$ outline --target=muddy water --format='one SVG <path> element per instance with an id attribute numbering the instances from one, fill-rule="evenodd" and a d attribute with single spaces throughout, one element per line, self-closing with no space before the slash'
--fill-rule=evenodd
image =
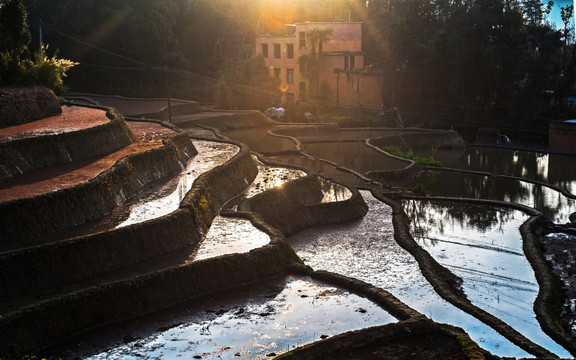
<path id="1" fill-rule="evenodd" d="M 80 358 L 91 359 L 265 359 L 305 344 L 348 331 L 389 323 L 397 321 L 391 315 L 366 299 L 306 277 L 289 277 L 283 279 L 221 293 L 119 326 L 83 336 L 75 341 L 76 346 L 69 346 L 67 351 L 54 354 L 66 359 Z"/>
<path id="2" fill-rule="evenodd" d="M 378 170 L 396 170 L 405 168 L 410 163 L 390 157 L 367 146 L 362 142 L 324 142 L 320 143 L 310 143 L 302 144 L 302 148 L 304 152 L 315 157 L 331 161 L 342 166 L 353 170 L 361 174 L 371 171 Z"/>
<path id="3" fill-rule="evenodd" d="M 290 237 L 289 242 L 306 264 L 317 270 L 327 270 L 365 281 L 388 291 L 410 306 L 437 322 L 448 323 L 461 327 L 482 347 L 500 356 L 531 357 L 527 353 L 512 344 L 489 327 L 443 300 L 421 274 L 418 264 L 410 254 L 399 246 L 394 239 L 394 232 L 391 220 L 391 208 L 377 200 L 368 191 L 361 191 L 369 207 L 369 213 L 362 219 L 348 223 L 327 227 L 319 227 L 306 230 Z"/>
<path id="4" fill-rule="evenodd" d="M 300 170 L 288 168 L 272 166 L 268 166 L 259 161 L 255 158 L 258 168 L 258 174 L 253 182 L 244 193 L 244 197 L 249 198 L 270 189 L 281 186 L 287 182 L 298 178 L 306 176 L 305 172 Z"/>
<path id="5" fill-rule="evenodd" d="M 178 209 L 181 202 L 191 188 L 196 178 L 203 173 L 212 169 L 224 163 L 238 153 L 239 148 L 232 144 L 200 140 L 192 140 L 193 144 L 198 151 L 198 154 L 188 162 L 187 167 L 180 174 L 164 185 L 159 189 L 153 189 L 147 196 L 143 196 L 139 198 L 137 203 L 131 206 L 130 213 L 126 219 L 117 225 L 118 228 L 153 219 L 166 215 Z"/>
<path id="6" fill-rule="evenodd" d="M 267 245 L 270 241 L 270 237 L 262 231 L 254 227 L 250 221 L 243 219 L 217 216 L 213 221 L 209 230 L 204 237 L 198 251 L 188 260 L 193 261 L 197 261 L 224 255 L 239 253 L 245 253 L 257 248 Z"/>
<path id="7" fill-rule="evenodd" d="M 549 219 L 557 223 L 566 223 L 571 213 L 576 212 L 576 200 L 569 198 L 552 188 L 546 186 L 513 179 L 444 171 L 429 171 L 419 177 L 402 181 L 398 185 L 406 189 L 412 189 L 418 184 L 422 185 L 427 195 L 441 196 L 486 199 L 523 204 L 540 211 Z"/>
<path id="8" fill-rule="evenodd" d="M 529 217 L 520 211 L 473 204 L 406 201 L 403 206 L 410 219 L 411 232 L 420 246 L 426 250 L 441 264 L 463 279 L 463 289 L 472 303 L 501 319 L 531 340 L 562 357 L 570 357 L 570 354 L 552 340 L 542 331 L 533 311 L 533 305 L 539 289 L 532 267 L 523 254 L 522 239 L 518 229 Z"/>
<path id="9" fill-rule="evenodd" d="M 322 180 L 321 185 L 321 190 L 324 195 L 320 203 L 326 203 L 342 201 L 352 198 L 352 192 L 346 187 L 336 183 L 330 181 Z"/>
<path id="10" fill-rule="evenodd" d="M 546 183 L 560 188 L 576 195 L 576 175 L 575 156 L 542 153 L 491 148 L 479 148 L 470 147 L 460 150 L 439 150 L 433 154 L 434 158 L 442 162 L 444 167 L 488 172 L 497 175 L 504 175 L 524 178 Z M 428 150 L 420 155 L 427 157 L 431 155 Z"/>
<path id="11" fill-rule="evenodd" d="M 298 166 L 313 170 L 325 176 L 350 186 L 360 186 L 364 184 L 364 182 L 354 175 L 347 171 L 340 169 L 335 166 L 322 161 L 313 159 L 300 155 L 279 155 L 277 156 L 267 156 L 266 159 L 274 162 L 291 166 Z"/>
<path id="12" fill-rule="evenodd" d="M 220 133 L 229 139 L 246 144 L 252 151 L 263 153 L 292 150 L 296 150 L 296 144 L 293 140 L 269 135 L 267 132 L 270 128 L 263 127 L 265 128 L 228 130 L 221 130 Z"/>
<path id="13" fill-rule="evenodd" d="M 576 336 L 576 288 L 573 286 L 576 282 L 576 274 L 573 270 L 574 264 L 576 264 L 576 250 L 573 245 L 576 240 L 576 234 L 558 233 L 551 233 L 541 238 L 545 256 L 552 266 L 555 274 L 562 282 L 566 297 L 561 314 L 562 319 L 566 324 L 570 324 L 570 329 L 573 336 Z"/>

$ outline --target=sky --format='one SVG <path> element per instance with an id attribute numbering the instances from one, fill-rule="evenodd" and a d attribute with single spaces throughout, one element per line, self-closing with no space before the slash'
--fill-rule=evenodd
<path id="1" fill-rule="evenodd" d="M 551 0 L 554 2 L 554 6 L 550 14 L 550 20 L 554 26 L 554 23 L 556 28 L 563 29 L 564 25 L 561 18 L 561 13 L 560 8 L 570 4 L 574 4 L 575 0 Z M 543 3 L 547 3 L 549 1 L 547 0 L 542 0 Z"/>

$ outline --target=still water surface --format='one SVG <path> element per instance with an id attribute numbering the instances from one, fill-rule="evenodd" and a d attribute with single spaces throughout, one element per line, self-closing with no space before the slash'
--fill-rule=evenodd
<path id="1" fill-rule="evenodd" d="M 304 277 L 287 276 L 287 278 L 221 293 L 148 317 L 147 321 L 139 324 L 134 322 L 105 331 L 101 331 L 85 336 L 76 348 L 72 347 L 63 355 L 63 359 L 187 359 L 265 359 L 285 352 L 298 346 L 348 331 L 395 322 L 395 318 L 369 300 L 332 286 Z"/>
<path id="2" fill-rule="evenodd" d="M 305 230 L 288 238 L 289 242 L 306 264 L 317 270 L 326 270 L 362 280 L 388 291 L 409 306 L 438 322 L 453 324 L 466 330 L 469 335 L 484 348 L 499 356 L 530 357 L 530 355 L 514 345 L 491 328 L 445 301 L 438 295 L 421 273 L 417 262 L 410 254 L 398 245 L 394 239 L 394 231 L 391 220 L 391 208 L 373 197 L 368 191 L 360 191 L 369 207 L 368 215 L 359 220 L 328 227 L 318 227 Z"/>
<path id="3" fill-rule="evenodd" d="M 497 175 L 502 175 L 518 177 L 546 183 L 565 190 L 576 195 L 576 156 L 521 151 L 508 149 L 493 148 L 468 147 L 460 150 L 439 150 L 433 154 L 435 159 L 441 161 L 444 167 L 458 169 L 487 172 Z M 428 157 L 432 155 L 428 150 L 419 154 Z"/>
<path id="4" fill-rule="evenodd" d="M 530 264 L 524 255 L 522 247 L 522 238 L 518 228 L 528 219 L 527 215 L 519 211 L 482 205 L 459 203 L 443 203 L 412 201 L 404 201 L 404 209 L 410 219 L 411 233 L 420 246 L 429 252 L 438 262 L 463 279 L 463 289 L 472 303 L 504 321 L 529 339 L 562 357 L 570 357 L 569 353 L 553 341 L 542 331 L 533 311 L 533 306 L 539 287 Z"/>

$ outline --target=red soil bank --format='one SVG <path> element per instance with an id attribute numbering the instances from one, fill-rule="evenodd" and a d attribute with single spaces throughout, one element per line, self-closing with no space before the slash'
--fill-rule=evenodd
<path id="1" fill-rule="evenodd" d="M 163 140 L 175 135 L 175 131 L 156 123 L 146 122 L 127 122 L 134 133 L 136 138 L 132 144 L 120 150 L 98 158 L 55 166 L 45 169 L 34 171 L 3 183 L 0 189 L 0 202 L 30 197 L 49 192 L 71 187 L 91 179 L 111 167 L 119 160 L 126 156 L 163 146 Z M 43 122 L 46 120 L 45 129 L 49 128 L 50 124 L 54 125 L 63 120 L 58 116 L 39 121 Z M 6 129 L 19 128 L 38 129 L 38 123 L 33 123 L 12 127 Z M 78 123 L 84 125 L 76 125 L 76 118 L 73 123 L 77 126 L 96 126 L 88 120 L 79 120 Z M 90 111 L 79 111 L 78 115 L 83 114 L 87 119 L 95 119 L 89 116 Z M 101 112 L 103 118 L 107 120 L 105 111 L 100 110 L 88 109 Z M 97 123 L 103 120 L 99 117 L 94 120 Z"/>

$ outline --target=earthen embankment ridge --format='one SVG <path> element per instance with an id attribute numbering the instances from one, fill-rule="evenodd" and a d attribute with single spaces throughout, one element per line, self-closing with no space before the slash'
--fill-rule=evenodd
<path id="1" fill-rule="evenodd" d="M 176 176 L 197 153 L 190 135 L 172 124 L 165 123 L 166 111 L 142 115 L 140 120 L 128 121 L 112 110 L 106 110 L 106 124 L 117 123 L 114 134 L 127 132 L 122 141 L 113 140 L 117 146 L 128 138 L 128 144 L 90 156 L 82 150 L 75 151 L 80 155 L 52 166 L 38 159 L 35 166 L 20 173 L 12 172 L 0 186 L 0 346 L 0 358 L 16 358 L 35 353 L 63 340 L 91 329 L 148 314 L 201 296 L 290 274 L 302 274 L 343 288 L 370 299 L 398 319 L 396 323 L 346 333 L 307 345 L 278 357 L 282 359 L 350 358 L 357 355 L 369 356 L 370 351 L 388 350 L 400 344 L 429 358 L 491 359 L 495 357 L 484 351 L 460 329 L 433 322 L 383 289 L 361 281 L 325 271 L 316 271 L 304 265 L 284 237 L 311 226 L 337 223 L 360 218 L 369 210 L 358 190 L 351 187 L 349 198 L 323 203 L 323 179 L 313 173 L 253 197 L 236 201 L 238 208 L 230 208 L 230 200 L 240 196 L 257 175 L 258 169 L 249 149 L 239 143 L 239 152 L 222 164 L 200 175 L 175 211 L 157 218 L 118 228 L 114 224 L 114 210 L 166 177 Z M 484 315 L 468 301 L 459 286 L 461 280 L 438 263 L 411 238 L 402 206 L 379 187 L 373 194 L 394 208 L 395 238 L 417 259 L 424 274 L 444 298 L 490 324 L 527 351 L 543 357 L 554 357 L 548 351 L 532 344 L 503 323 Z M 242 254 L 229 254 L 198 261 L 193 256 L 215 217 L 220 214 L 246 218 L 270 237 L 270 244 Z M 231 112 L 204 111 L 195 104 L 187 104 L 171 110 L 173 123 L 182 126 L 200 126 L 216 129 L 260 128 L 267 132 L 274 127 L 280 136 L 317 138 L 319 126 L 307 124 L 291 130 L 255 111 Z M 18 139 L 54 136 L 61 145 L 63 133 L 73 132 L 56 130 L 11 134 L 6 148 L 18 147 Z M 77 142 L 96 149 L 107 133 L 89 133 L 83 128 Z M 406 131 L 385 142 L 420 141 L 421 133 Z M 386 176 L 403 177 L 420 170 L 408 161 L 406 170 L 372 177 L 382 181 Z M 329 126 L 329 136 L 336 136 L 336 128 Z M 49 184 L 67 185 L 49 190 Z M 448 137 L 448 144 L 459 142 Z M 46 156 L 39 150 L 36 157 Z M 143 119 L 154 116 L 157 121 Z M 75 148 L 67 143 L 66 150 Z"/>
<path id="2" fill-rule="evenodd" d="M 60 100 L 53 92 L 45 88 L 41 87 L 18 88 L 14 87 L 0 87 L 0 128 L 14 125 L 27 123 L 33 121 L 60 114 L 62 112 Z"/>
<path id="3" fill-rule="evenodd" d="M 49 166 L 14 176 L 3 184 L 4 200 L 0 201 L 2 236 L 0 248 L 0 334 L 0 358 L 11 358 L 33 353 L 61 340 L 99 326 L 143 315 L 207 294 L 284 275 L 290 267 L 301 263 L 280 232 L 255 213 L 237 214 L 246 217 L 271 236 L 270 244 L 243 254 L 233 254 L 200 261 L 189 261 L 185 255 L 193 252 L 225 203 L 242 192 L 254 179 L 258 170 L 249 150 L 242 146 L 237 154 L 225 163 L 199 176 L 177 210 L 162 217 L 119 228 L 113 226 L 114 219 L 105 220 L 109 213 L 159 179 L 179 172 L 196 151 L 188 135 L 171 125 L 156 121 L 125 121 L 119 114 L 114 120 L 128 129 L 134 141 L 118 150 L 95 159 L 70 160 L 68 164 Z M 315 218 L 306 220 L 309 225 L 323 222 L 318 199 L 318 178 L 309 178 L 311 196 L 304 205 L 314 208 Z M 28 138 L 62 135 L 65 131 L 33 131 L 19 137 Z M 98 148 L 98 135 L 88 135 L 84 141 Z M 338 221 L 340 217 L 327 210 L 329 221 Z M 250 117 L 254 112 L 243 113 L 239 118 Z M 241 126 L 233 115 L 233 126 Z M 90 220 L 98 220 L 93 228 Z M 49 188 L 59 183 L 61 188 Z"/>

